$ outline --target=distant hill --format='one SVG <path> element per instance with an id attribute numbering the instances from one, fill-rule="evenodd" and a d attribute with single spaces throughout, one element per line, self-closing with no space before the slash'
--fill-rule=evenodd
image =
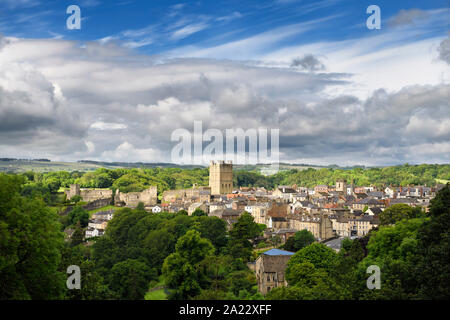
<path id="1" fill-rule="evenodd" d="M 26 159 L 4 158 L 0 158 L 0 172 L 19 173 L 29 171 L 41 172 L 64 171 L 78 171 L 83 172 L 94 171 L 99 168 L 115 169 L 118 168 L 180 168 L 184 169 L 203 168 L 207 166 L 195 165 L 179 165 L 171 163 L 152 163 L 136 162 L 132 163 L 126 162 L 107 162 L 88 160 L 80 160 L 76 162 L 56 162 L 46 159 Z M 340 167 L 336 165 L 324 166 L 305 164 L 299 164 L 279 163 L 279 170 L 282 171 L 294 169 L 303 170 L 310 168 L 316 169 L 325 168 L 330 168 L 351 169 L 355 167 Z M 275 173 L 269 164 L 243 165 L 235 164 L 233 169 L 240 170 L 257 172 L 265 175 L 269 175 Z M 360 167 L 364 168 L 364 166 L 355 166 Z"/>
<path id="2" fill-rule="evenodd" d="M 76 171 L 85 172 L 94 171 L 99 168 L 115 169 L 120 168 L 180 168 L 187 169 L 200 168 L 203 166 L 187 165 L 179 165 L 168 163 L 140 163 L 104 162 L 100 162 L 87 160 L 83 160 L 76 162 L 55 162 L 45 159 L 32 160 L 5 158 L 0 158 L 0 172 L 13 173 L 19 173 L 29 171 L 42 172 L 65 171 Z"/>

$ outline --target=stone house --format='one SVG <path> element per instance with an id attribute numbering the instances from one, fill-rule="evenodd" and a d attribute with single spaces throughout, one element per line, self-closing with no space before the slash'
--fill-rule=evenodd
<path id="1" fill-rule="evenodd" d="M 326 185 L 318 185 L 314 187 L 314 194 L 321 193 L 328 193 L 329 189 L 330 188 Z"/>
<path id="2" fill-rule="evenodd" d="M 320 241 L 328 239 L 333 237 L 334 235 L 332 223 L 328 216 L 322 215 L 323 216 L 315 215 L 308 215 L 294 214 L 290 215 L 288 221 L 289 221 L 288 228 L 297 230 L 298 231 L 306 229 L 313 234 L 316 239 Z"/>
<path id="3" fill-rule="evenodd" d="M 89 220 L 88 227 L 94 228 L 97 229 L 102 229 L 102 230 L 106 229 L 107 224 L 108 222 L 104 220 Z"/>
<path id="4" fill-rule="evenodd" d="M 350 218 L 348 222 L 350 234 L 352 236 L 356 236 L 361 237 L 367 235 L 370 230 L 375 227 L 373 223 L 371 222 L 374 220 L 374 216 L 365 215 L 358 218 L 351 219 Z"/>
<path id="5" fill-rule="evenodd" d="M 271 249 L 261 254 L 254 263 L 249 265 L 250 269 L 254 271 L 257 279 L 259 291 L 265 296 L 271 289 L 278 287 L 286 286 L 287 282 L 285 279 L 285 270 L 287 266 L 287 263 L 291 257 L 295 253 L 278 249 Z"/>
<path id="6" fill-rule="evenodd" d="M 265 205 L 255 205 L 257 206 L 252 206 L 251 215 L 253 216 L 255 223 L 262 224 L 266 224 L 266 218 L 268 210 L 268 207 Z"/>
<path id="7" fill-rule="evenodd" d="M 104 229 L 99 229 L 91 227 L 89 227 L 86 229 L 85 236 L 86 240 L 88 238 L 102 236 L 104 233 Z"/>
<path id="8" fill-rule="evenodd" d="M 201 210 L 207 214 L 209 213 L 209 207 L 204 203 L 192 203 L 188 208 L 188 214 L 189 216 L 193 214 L 194 211 L 198 209 Z"/>
<path id="9" fill-rule="evenodd" d="M 355 210 L 362 210 L 367 206 L 368 208 L 375 207 L 384 207 L 384 202 L 371 198 L 366 198 L 354 203 L 353 204 L 352 208 Z"/>
<path id="10" fill-rule="evenodd" d="M 108 221 L 112 219 L 114 215 L 114 210 L 109 210 L 107 211 L 100 211 L 96 213 L 92 214 L 92 219 L 99 220 L 103 220 Z"/>
<path id="11" fill-rule="evenodd" d="M 285 229 L 289 227 L 289 223 L 286 217 L 267 217 L 265 223 L 268 228 L 276 230 L 283 229 Z"/>
<path id="12" fill-rule="evenodd" d="M 244 211 L 242 210 L 227 209 L 229 208 L 225 209 L 222 209 L 216 210 L 210 213 L 209 216 L 215 216 L 227 222 L 227 225 L 228 229 L 231 229 L 232 225 L 237 222 L 239 218 Z"/>

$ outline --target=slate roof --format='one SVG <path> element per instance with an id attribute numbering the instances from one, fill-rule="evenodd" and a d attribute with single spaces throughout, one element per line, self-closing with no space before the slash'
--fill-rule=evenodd
<path id="1" fill-rule="evenodd" d="M 271 249 L 267 251 L 262 254 L 272 256 L 286 255 L 291 256 L 289 255 L 293 255 L 296 253 L 283 250 L 277 249 Z"/>

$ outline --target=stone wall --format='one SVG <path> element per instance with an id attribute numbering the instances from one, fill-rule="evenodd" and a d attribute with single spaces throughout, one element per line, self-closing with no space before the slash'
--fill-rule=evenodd
<path id="1" fill-rule="evenodd" d="M 162 201 L 167 203 L 179 201 L 184 201 L 189 200 L 197 202 L 210 202 L 211 198 L 211 188 L 203 186 L 198 187 L 194 185 L 193 188 L 189 189 L 172 190 L 168 190 L 164 192 L 162 197 Z"/>
<path id="2" fill-rule="evenodd" d="M 76 195 L 81 196 L 83 202 L 92 202 L 101 199 L 111 199 L 113 195 L 113 194 L 112 190 L 108 189 L 94 189 L 82 188 L 77 184 L 72 184 L 74 185 L 70 185 L 70 189 L 65 191 L 68 200 L 69 200 Z"/>
<path id="3" fill-rule="evenodd" d="M 82 205 L 82 208 L 88 211 L 98 209 L 112 204 L 112 198 L 108 198 L 104 199 L 99 199 L 91 202 L 85 205 Z M 71 212 L 74 208 L 76 206 L 68 206 L 64 211 L 59 214 L 64 215 L 66 215 Z"/>
<path id="4" fill-rule="evenodd" d="M 130 207 L 135 207 L 141 202 L 146 206 L 151 206 L 157 204 L 157 186 L 150 186 L 149 188 L 141 192 L 135 192 L 123 193 L 116 189 L 116 195 L 115 193 L 114 201 L 116 205 L 122 205 Z"/>

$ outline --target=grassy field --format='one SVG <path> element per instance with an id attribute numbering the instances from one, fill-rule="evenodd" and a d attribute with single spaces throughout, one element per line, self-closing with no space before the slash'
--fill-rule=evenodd
<path id="1" fill-rule="evenodd" d="M 450 180 L 440 179 L 436 179 L 435 178 L 436 182 L 443 184 L 446 184 L 450 182 Z"/>
<path id="2" fill-rule="evenodd" d="M 102 211 L 108 211 L 114 209 L 118 209 L 118 208 L 112 205 L 110 205 L 96 209 L 88 211 L 91 215 L 92 214 Z"/>
<path id="3" fill-rule="evenodd" d="M 145 296 L 145 300 L 167 300 L 167 294 L 165 293 L 165 289 L 159 289 L 159 290 L 147 292 Z"/>
<path id="4" fill-rule="evenodd" d="M 150 286 L 149 290 L 146 294 L 145 296 L 145 300 L 167 300 L 167 290 L 165 287 L 165 283 L 164 279 L 161 275 L 158 280 L 158 282 L 154 281 L 150 284 Z"/>

